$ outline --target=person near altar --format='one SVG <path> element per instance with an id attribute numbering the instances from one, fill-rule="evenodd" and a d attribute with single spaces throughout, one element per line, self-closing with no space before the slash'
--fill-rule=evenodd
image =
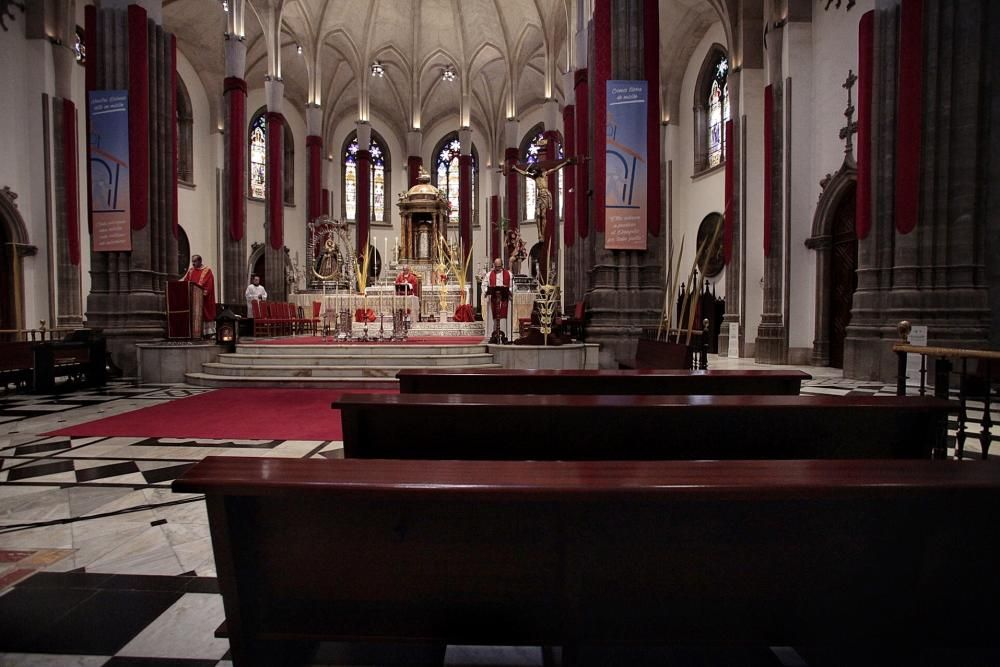
<path id="1" fill-rule="evenodd" d="M 200 255 L 194 254 L 191 259 L 192 265 L 181 279 L 183 281 L 195 283 L 204 291 L 203 310 L 204 328 L 206 332 L 214 328 L 216 312 L 216 306 L 214 276 L 211 269 L 203 265 L 203 261 Z"/>
<path id="2" fill-rule="evenodd" d="M 513 275 L 510 270 L 504 268 L 501 258 L 496 258 L 493 265 L 493 269 L 484 276 L 481 287 L 483 293 L 489 300 L 489 307 L 487 313 L 487 330 L 492 332 L 489 342 L 499 344 L 508 342 L 510 334 L 510 325 L 508 320 L 509 304 L 512 297 L 513 283 Z"/>
<path id="3" fill-rule="evenodd" d="M 411 296 L 420 296 L 420 281 L 418 276 L 412 272 L 408 264 L 404 264 L 402 270 L 397 276 L 395 280 L 396 289 L 396 293 Z"/>

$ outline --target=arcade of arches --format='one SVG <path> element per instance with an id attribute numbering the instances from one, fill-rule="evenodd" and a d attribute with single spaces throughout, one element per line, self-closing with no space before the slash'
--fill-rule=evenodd
<path id="1" fill-rule="evenodd" d="M 659 322 L 672 260 L 684 279 L 695 261 L 698 224 L 713 213 L 723 216 L 723 269 L 707 279 L 726 307 L 718 348 L 728 354 L 730 327 L 738 327 L 738 355 L 764 364 L 809 363 L 842 367 L 847 377 L 889 379 L 894 372 L 888 348 L 900 318 L 929 325 L 931 343 L 977 348 L 1000 343 L 1000 329 L 989 313 L 1000 312 L 997 194 L 997 103 L 984 72 L 1000 71 L 987 37 L 999 10 L 986 0 L 863 0 L 847 3 L 804 0 L 464 0 L 460 3 L 330 0 L 72 0 L 12 5 L 0 39 L 0 119 L 10 158 L 0 165 L 0 185 L 16 195 L 20 229 L 3 216 L 3 328 L 22 328 L 43 319 L 65 329 L 85 323 L 103 328 L 120 366 L 131 369 L 135 341 L 163 335 L 163 284 L 174 275 L 174 257 L 200 254 L 216 274 L 219 302 L 238 302 L 255 266 L 276 298 L 303 289 L 308 222 L 324 214 L 347 222 L 356 248 L 365 240 L 379 251 L 379 271 L 388 275 L 402 226 L 395 203 L 424 167 L 450 203 L 449 237 L 472 248 L 474 271 L 504 252 L 500 230 L 518 229 L 525 246 L 553 256 L 565 303 L 586 302 L 586 340 L 601 344 L 601 364 L 610 367 L 631 356 L 641 327 Z M 142 176 L 131 178 L 131 252 L 96 252 L 89 224 L 87 90 L 129 89 L 131 106 L 149 112 L 144 125 L 129 128 L 129 139 L 140 144 Z M 607 80 L 648 82 L 646 250 L 608 250 L 604 225 L 608 196 L 603 148 Z M 549 180 L 554 196 L 543 240 L 534 221 L 535 185 L 501 166 L 556 159 L 558 154 L 578 158 Z M 125 39 L 136 26 L 149 26 L 148 44 Z M 177 223 L 187 245 L 178 249 Z"/>

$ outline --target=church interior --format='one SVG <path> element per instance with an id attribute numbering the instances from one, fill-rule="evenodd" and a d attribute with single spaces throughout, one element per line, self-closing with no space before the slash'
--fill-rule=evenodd
<path id="1" fill-rule="evenodd" d="M 0 665 L 785 665 L 999 665 L 1000 572 L 988 557 L 1000 539 L 989 513 L 1000 510 L 1000 363 L 1000 95 L 999 4 L 988 0 L 0 0 L 0 520 Z"/>

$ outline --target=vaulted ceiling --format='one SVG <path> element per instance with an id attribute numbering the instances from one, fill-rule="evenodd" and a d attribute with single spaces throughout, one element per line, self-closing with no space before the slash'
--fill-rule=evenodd
<path id="1" fill-rule="evenodd" d="M 430 128 L 441 124 L 455 128 L 467 122 L 484 135 L 492 149 L 500 149 L 504 118 L 526 114 L 550 97 L 563 100 L 563 75 L 573 63 L 574 7 L 579 0 L 246 0 L 246 78 L 251 88 L 260 87 L 274 63 L 269 58 L 266 27 L 270 17 L 280 17 L 280 71 L 287 103 L 303 109 L 307 102 L 319 101 L 323 109 L 323 127 L 329 146 L 334 126 L 342 120 L 367 115 L 388 124 L 401 138 L 412 127 Z M 177 36 L 180 49 L 196 69 L 208 91 L 221 91 L 224 74 L 224 38 L 228 19 L 220 0 L 164 0 L 164 23 Z M 660 0 L 661 72 L 667 110 L 677 108 L 676 97 L 690 53 L 730 0 Z M 370 65 L 377 60 L 384 66 L 384 77 L 370 76 Z M 447 66 L 456 70 L 456 81 L 444 81 L 441 75 Z M 219 99 L 211 99 L 217 115 Z"/>

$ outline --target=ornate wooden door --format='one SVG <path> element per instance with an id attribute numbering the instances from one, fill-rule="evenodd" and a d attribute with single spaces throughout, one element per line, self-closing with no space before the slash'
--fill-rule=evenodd
<path id="1" fill-rule="evenodd" d="M 829 332 L 830 350 L 830 367 L 843 368 L 844 348 L 847 327 L 850 323 L 853 294 L 857 287 L 857 269 L 858 245 L 855 228 L 855 215 L 856 205 L 855 188 L 851 187 L 843 196 L 837 207 L 831 227 L 832 236 L 830 290 L 830 328 Z"/>

